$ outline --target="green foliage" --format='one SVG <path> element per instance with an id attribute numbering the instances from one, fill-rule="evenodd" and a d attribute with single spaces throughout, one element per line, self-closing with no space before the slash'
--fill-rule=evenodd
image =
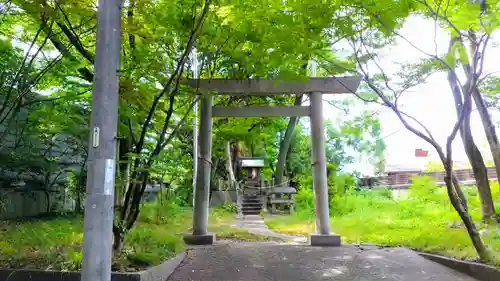
<path id="1" fill-rule="evenodd" d="M 353 192 L 355 187 L 355 183 L 353 175 L 344 173 L 337 174 L 333 168 L 328 178 L 328 190 L 330 201 L 330 207 L 331 213 L 335 213 L 339 205 L 346 204 L 344 200 L 346 194 Z M 295 197 L 295 205 L 298 212 L 308 214 L 314 214 L 314 196 L 312 188 L 312 176 L 304 176 L 300 183 L 301 187 Z"/>
<path id="2" fill-rule="evenodd" d="M 426 172 L 442 172 L 444 171 L 444 167 L 441 161 L 429 161 L 425 166 L 423 171 Z"/>
<path id="3" fill-rule="evenodd" d="M 232 214 L 236 214 L 238 209 L 237 205 L 238 204 L 227 201 L 225 203 L 213 209 L 214 214 L 222 213 L 223 214 L 227 213 Z"/>
<path id="4" fill-rule="evenodd" d="M 381 135 L 380 124 L 376 115 L 367 111 L 362 113 L 336 125 L 330 120 L 325 120 L 326 157 L 329 174 L 329 186 L 339 188 L 336 192 L 340 194 L 355 185 L 354 184 L 353 178 L 346 174 L 336 174 L 347 165 L 356 162 L 355 155 L 360 156 L 360 155 L 370 159 L 373 165 L 381 167 L 384 160 L 385 145 Z M 294 132 L 293 138 L 288 156 L 287 167 L 289 174 L 299 178 L 300 186 L 309 186 L 311 172 L 310 159 L 311 148 L 310 147 L 310 137 L 303 125 L 299 123 Z M 346 100 L 344 106 L 352 106 L 352 101 Z"/>
<path id="5" fill-rule="evenodd" d="M 295 195 L 295 207 L 298 212 L 309 215 L 313 216 L 314 214 L 314 195 L 311 189 L 301 188 Z"/>
<path id="6" fill-rule="evenodd" d="M 125 245 L 123 249 L 115 258 L 114 267 L 121 271 L 128 271 L 132 269 L 139 269 L 158 264 L 183 250 L 184 244 L 181 237 L 182 233 L 186 231 L 191 219 L 191 210 L 179 207 L 175 201 L 158 201 L 153 203 L 144 204 L 141 210 L 140 217 L 138 222 L 126 237 Z"/>
<path id="7" fill-rule="evenodd" d="M 338 174 L 334 172 L 332 172 L 328 178 L 329 193 L 330 197 L 336 197 L 334 196 L 340 197 L 347 193 L 355 188 L 355 179 L 353 175 L 351 174 L 346 173 L 342 173 Z"/>
<path id="8" fill-rule="evenodd" d="M 437 192 L 439 187 L 436 183 L 433 177 L 427 176 L 415 176 L 410 179 L 411 183 L 409 187 L 409 196 L 411 199 L 428 201 L 432 200 Z"/>

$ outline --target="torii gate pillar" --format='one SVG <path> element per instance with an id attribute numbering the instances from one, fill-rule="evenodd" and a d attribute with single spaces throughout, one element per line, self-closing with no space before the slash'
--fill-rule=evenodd
<path id="1" fill-rule="evenodd" d="M 212 151 L 212 114 L 213 96 L 207 95 L 202 97 L 201 101 L 200 116 L 200 136 L 200 152 L 198 164 L 198 170 L 195 194 L 193 210 L 193 232 L 184 236 L 184 240 L 187 244 L 200 245 L 213 244 L 215 241 L 215 234 L 208 232 L 209 197 L 210 191 L 210 178 L 212 165 L 211 161 Z"/>
<path id="2" fill-rule="evenodd" d="M 329 208 L 328 190 L 326 164 L 324 127 L 322 93 L 318 92 L 310 93 L 310 123 L 312 143 L 312 159 L 313 181 L 313 186 L 315 194 L 315 205 L 316 231 L 319 233 L 310 234 L 309 239 L 309 243 L 313 246 L 340 246 L 341 240 L 339 235 L 330 233 Z"/>

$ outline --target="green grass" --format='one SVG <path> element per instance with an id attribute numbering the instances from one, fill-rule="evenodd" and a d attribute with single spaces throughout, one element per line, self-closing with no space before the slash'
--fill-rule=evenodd
<path id="1" fill-rule="evenodd" d="M 375 194 L 354 193 L 335 200 L 331 204 L 332 213 L 331 224 L 333 231 L 340 234 L 346 243 L 373 243 L 386 246 L 403 246 L 427 252 L 441 254 L 471 260 L 477 260 L 478 258 L 467 233 L 464 227 L 460 226 L 461 221 L 449 202 L 444 187 L 424 194 L 410 193 L 410 197 L 406 199 L 395 200 Z M 314 217 L 311 210 L 301 210 L 294 216 L 271 217 L 266 219 L 266 224 L 272 229 L 285 233 L 296 235 L 306 235 L 314 231 Z M 477 226 L 484 232 L 483 239 L 494 253 L 500 253 L 500 228 L 496 226 L 489 226 L 478 223 Z M 474 188 L 466 188 L 469 199 L 469 207 L 473 218 L 476 222 L 480 221 L 479 202 Z M 495 201 L 500 202 L 500 195 L 495 191 Z"/>
<path id="2" fill-rule="evenodd" d="M 60 270 L 64 271 L 79 270 L 81 265 L 83 236 L 83 221 L 81 216 L 73 216 L 69 217 L 59 217 L 50 219 L 0 223 L 0 268 L 33 268 L 47 270 Z M 119 271 L 133 271 L 158 264 L 181 251 L 184 247 L 182 235 L 188 228 L 191 223 L 191 210 L 167 205 L 153 204 L 143 205 L 139 220 L 125 238 L 125 244 L 122 251 L 114 256 L 113 269 Z"/>
<path id="3" fill-rule="evenodd" d="M 67 270 L 74 269 L 74 263 L 81 260 L 81 246 L 83 238 L 81 219 L 76 217 L 62 218 L 24 222 L 0 222 L 0 267 L 5 268 L 31 268 L 44 269 Z"/>
<path id="4" fill-rule="evenodd" d="M 81 216 L 68 216 L 46 219 L 40 219 L 24 221 L 0 222 L 0 268 L 17 268 L 71 271 L 80 269 L 82 257 L 83 229 L 83 221 Z M 123 272 L 140 270 L 158 264 L 182 251 L 185 247 L 182 237 L 184 233 L 191 231 L 192 221 L 192 209 L 182 208 L 169 202 L 163 204 L 155 203 L 147 204 L 142 207 L 138 221 L 125 238 L 125 243 L 122 251 L 114 256 L 113 265 L 113 270 Z M 231 239 L 241 241 L 254 241 L 269 240 L 268 237 L 249 233 L 244 229 L 231 228 L 231 224 L 234 220 L 235 214 L 224 208 L 218 208 L 211 211 L 209 218 L 209 231 L 216 233 L 218 239 Z"/>

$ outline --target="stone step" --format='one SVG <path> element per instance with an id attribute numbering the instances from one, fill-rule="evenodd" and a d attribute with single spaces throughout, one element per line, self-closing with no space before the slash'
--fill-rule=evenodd
<path id="1" fill-rule="evenodd" d="M 242 211 L 243 215 L 258 215 L 260 214 L 260 210 L 248 210 L 246 211 Z"/>
<path id="2" fill-rule="evenodd" d="M 241 209 L 244 210 L 258 210 L 262 209 L 262 206 L 241 206 Z"/>
<path id="3" fill-rule="evenodd" d="M 260 202 L 244 202 L 243 201 L 242 206 L 262 206 L 262 203 Z"/>
<path id="4" fill-rule="evenodd" d="M 243 198 L 243 202 L 261 202 L 263 201 L 259 198 Z"/>

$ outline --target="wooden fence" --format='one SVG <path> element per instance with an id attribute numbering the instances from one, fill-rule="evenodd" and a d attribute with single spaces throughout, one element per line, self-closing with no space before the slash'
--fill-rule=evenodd
<path id="1" fill-rule="evenodd" d="M 411 177 L 421 175 L 433 177 L 438 184 L 444 184 L 444 180 L 445 172 L 433 172 L 411 171 L 394 171 L 392 172 L 387 172 L 387 176 L 377 177 L 370 177 L 361 179 L 361 186 L 386 186 L 392 188 L 407 188 L 411 183 Z M 460 169 L 454 171 L 459 181 L 464 184 L 474 184 L 475 181 L 472 169 Z M 489 181 L 497 180 L 497 177 L 495 167 L 487 167 Z"/>

